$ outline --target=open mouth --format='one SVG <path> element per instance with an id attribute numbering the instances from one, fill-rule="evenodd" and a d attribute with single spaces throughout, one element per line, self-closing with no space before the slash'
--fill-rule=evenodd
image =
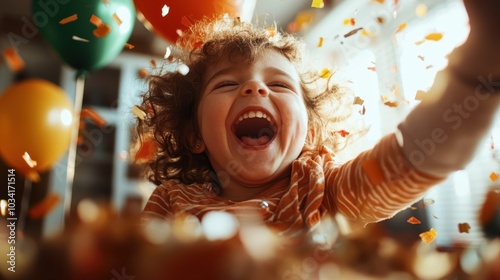
<path id="1" fill-rule="evenodd" d="M 260 146 L 268 144 L 274 137 L 276 133 L 276 127 L 270 116 L 264 112 L 256 110 L 252 110 L 244 113 L 240 116 L 234 125 L 234 132 L 236 136 L 240 141 L 246 145 L 251 146 Z"/>

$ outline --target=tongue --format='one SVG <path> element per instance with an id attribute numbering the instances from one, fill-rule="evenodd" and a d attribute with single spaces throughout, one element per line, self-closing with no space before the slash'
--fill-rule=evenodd
<path id="1" fill-rule="evenodd" d="M 258 146 L 263 145 L 269 142 L 270 140 L 269 136 L 265 135 L 262 136 L 258 138 L 254 138 L 243 136 L 241 139 L 242 142 L 247 145 L 252 146 Z"/>

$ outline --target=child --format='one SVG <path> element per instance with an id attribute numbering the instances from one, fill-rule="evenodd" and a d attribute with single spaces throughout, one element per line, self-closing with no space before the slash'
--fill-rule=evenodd
<path id="1" fill-rule="evenodd" d="M 346 117 L 342 108 L 353 99 L 337 86 L 330 83 L 326 88 L 318 89 L 319 73 L 305 70 L 302 55 L 304 51 L 302 42 L 293 36 L 255 27 L 248 23 L 226 19 L 196 23 L 178 43 L 186 50 L 190 50 L 180 61 L 189 67 L 189 73 L 170 72 L 151 78 L 149 91 L 144 97 L 142 107 L 149 115 L 139 126 L 143 137 L 154 137 L 160 149 L 151 163 L 150 180 L 157 185 L 144 210 L 144 216 L 167 218 L 186 213 L 200 218 L 209 211 L 220 210 L 238 213 L 254 209 L 260 211 L 263 220 L 283 234 L 291 236 L 313 229 L 323 215 L 340 213 L 352 222 L 371 223 L 391 217 L 423 196 L 430 187 L 442 181 L 448 174 L 465 166 L 488 129 L 500 102 L 500 54 L 500 41 L 498 13 L 500 2 L 466 0 L 465 4 L 470 17 L 471 33 L 466 43 L 451 54 L 448 67 L 439 73 L 427 99 L 417 106 L 399 126 L 397 132 L 383 137 L 377 145 L 344 164 L 337 163 L 334 153 L 337 147 L 334 133 L 329 128 Z M 326 107 L 331 102 L 337 106 Z"/>

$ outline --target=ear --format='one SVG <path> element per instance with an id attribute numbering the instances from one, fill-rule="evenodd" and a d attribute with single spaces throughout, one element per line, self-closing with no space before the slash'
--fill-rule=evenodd
<path id="1" fill-rule="evenodd" d="M 206 146 L 202 140 L 198 138 L 194 141 L 191 141 L 191 145 L 190 143 L 191 148 L 190 150 L 194 153 L 199 154 L 205 151 Z"/>

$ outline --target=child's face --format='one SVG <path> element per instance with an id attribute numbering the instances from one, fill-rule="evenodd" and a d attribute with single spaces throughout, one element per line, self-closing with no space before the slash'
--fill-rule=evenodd
<path id="1" fill-rule="evenodd" d="M 308 119 L 306 107 L 304 103 L 298 74 L 294 67 L 284 56 L 273 50 L 264 50 L 251 66 L 245 63 L 235 64 L 225 60 L 219 62 L 214 68 L 210 69 L 204 78 L 204 85 L 197 113 L 202 139 L 206 146 L 206 152 L 213 167 L 224 185 L 228 185 L 228 179 L 237 184 L 261 186 L 283 176 L 290 169 L 292 161 L 298 157 L 304 145 L 308 127 Z"/>

